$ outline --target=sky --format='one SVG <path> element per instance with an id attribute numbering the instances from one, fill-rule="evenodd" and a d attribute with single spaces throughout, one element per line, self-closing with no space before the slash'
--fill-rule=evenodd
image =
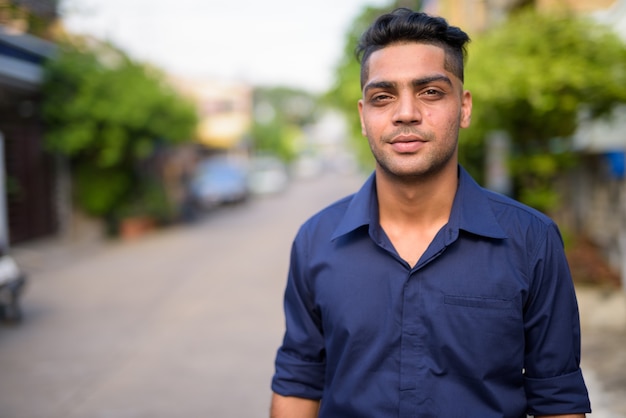
<path id="1" fill-rule="evenodd" d="M 293 0 L 61 0 L 64 25 L 72 33 L 93 35 L 101 39 L 111 41 L 135 59 L 153 64 L 174 75 L 241 81 L 257 85 L 284 85 L 321 93 L 331 87 L 333 72 L 343 53 L 345 36 L 352 22 L 366 6 L 387 6 L 390 0 L 315 0 L 301 3 Z"/>

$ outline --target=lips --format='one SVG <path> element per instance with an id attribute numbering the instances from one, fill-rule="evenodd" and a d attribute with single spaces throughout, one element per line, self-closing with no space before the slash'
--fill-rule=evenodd
<path id="1" fill-rule="evenodd" d="M 416 152 L 420 149 L 425 145 L 427 141 L 415 136 L 400 136 L 393 139 L 390 143 L 393 150 L 399 153 L 412 153 Z"/>

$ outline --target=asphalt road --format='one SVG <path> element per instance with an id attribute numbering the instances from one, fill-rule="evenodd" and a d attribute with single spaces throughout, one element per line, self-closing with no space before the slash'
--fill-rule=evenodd
<path id="1" fill-rule="evenodd" d="M 51 243 L 14 250 L 23 268 L 30 273 L 30 285 L 23 300 L 25 319 L 20 327 L 0 329 L 0 417 L 4 418 L 257 417 L 267 416 L 274 356 L 283 332 L 282 300 L 291 241 L 300 223 L 315 211 L 358 187 L 362 180 L 351 177 L 334 176 L 332 180 L 302 181 L 282 195 L 249 202 L 245 205 L 221 209 L 195 224 L 156 232 L 135 242 L 109 243 L 93 248 L 74 246 L 69 249 Z"/>
<path id="2" fill-rule="evenodd" d="M 299 183 L 284 194 L 221 210 L 192 225 L 166 229 L 132 242 L 45 242 L 14 249 L 22 267 L 29 271 L 30 283 L 23 301 L 25 320 L 19 327 L 0 327 L 0 418 L 140 418 L 203 417 L 246 418 L 267 416 L 274 356 L 283 332 L 282 299 L 291 240 L 301 222 L 318 209 L 361 186 L 362 178 L 328 175 L 320 179 Z M 591 354 L 589 361 L 592 396 L 598 398 L 599 409 L 593 418 L 625 417 L 614 407 L 625 396 L 624 362 L 606 363 L 608 358 L 624 359 L 621 339 L 608 344 L 602 330 L 584 346 Z M 593 300 L 595 294 L 585 294 L 585 300 Z"/>

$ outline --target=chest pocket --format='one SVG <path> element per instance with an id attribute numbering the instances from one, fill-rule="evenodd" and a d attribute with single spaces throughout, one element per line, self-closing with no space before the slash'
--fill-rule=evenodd
<path id="1" fill-rule="evenodd" d="M 474 314 L 491 316 L 489 315 L 499 315 L 507 312 L 513 310 L 513 302 L 509 300 L 489 298 L 451 295 L 444 295 L 444 304 L 448 306 L 463 308 L 470 308 L 468 311 Z"/>
<path id="2" fill-rule="evenodd" d="M 442 338 L 443 361 L 447 366 L 449 372 L 467 377 L 481 379 L 496 378 L 520 374 L 523 367 L 524 341 L 524 331 L 521 311 L 514 300 L 454 295 L 443 295 L 443 314 L 447 322 L 439 334 Z"/>

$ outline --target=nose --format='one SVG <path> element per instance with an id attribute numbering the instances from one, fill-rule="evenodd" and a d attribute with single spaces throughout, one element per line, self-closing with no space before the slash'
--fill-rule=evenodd
<path id="1" fill-rule="evenodd" d="M 410 94 L 399 95 L 397 102 L 394 115 L 394 123 L 401 125 L 412 125 L 421 123 L 422 116 L 419 108 L 417 99 Z"/>

